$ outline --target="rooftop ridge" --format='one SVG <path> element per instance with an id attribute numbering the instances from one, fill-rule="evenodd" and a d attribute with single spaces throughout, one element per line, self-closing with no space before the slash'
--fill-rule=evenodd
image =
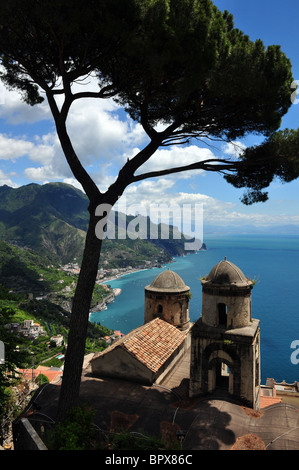
<path id="1" fill-rule="evenodd" d="M 184 341 L 186 334 L 182 332 L 174 326 L 158 317 L 148 322 L 133 330 L 122 338 L 116 341 L 103 351 L 93 357 L 91 361 L 96 360 L 99 356 L 103 356 L 113 349 L 120 348 L 124 350 L 133 357 L 145 365 L 149 369 L 156 372 L 161 366 L 171 355 L 178 345 Z M 156 348 L 158 344 L 160 348 Z"/>

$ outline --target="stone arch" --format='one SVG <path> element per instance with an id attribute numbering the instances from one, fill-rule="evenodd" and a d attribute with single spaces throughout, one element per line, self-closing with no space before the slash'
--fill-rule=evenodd
<path id="1" fill-rule="evenodd" d="M 215 357 L 209 362 L 208 375 L 208 391 L 211 392 L 215 391 L 216 389 L 223 388 L 227 390 L 231 395 L 235 395 L 234 386 L 234 364 L 227 360 L 220 357 Z M 227 366 L 229 370 L 229 374 L 227 371 Z"/>
<path id="2" fill-rule="evenodd" d="M 222 364 L 227 365 L 230 370 L 227 389 L 231 395 L 240 396 L 241 378 L 241 362 L 239 357 L 234 350 L 224 343 L 213 343 L 207 346 L 203 352 L 202 358 L 203 388 L 203 393 L 210 393 L 217 389 L 217 377 L 219 380 L 219 370 Z"/>

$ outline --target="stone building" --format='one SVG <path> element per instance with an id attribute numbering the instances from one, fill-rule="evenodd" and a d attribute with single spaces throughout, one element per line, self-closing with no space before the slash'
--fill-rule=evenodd
<path id="1" fill-rule="evenodd" d="M 177 362 L 190 348 L 190 342 L 187 347 L 187 338 L 186 334 L 158 317 L 142 325 L 115 342 L 102 352 L 96 354 L 91 361 L 92 375 L 100 377 L 109 377 L 127 380 L 148 385 L 155 383 L 160 383 L 162 380 L 173 368 Z"/>
<path id="2" fill-rule="evenodd" d="M 251 318 L 251 298 L 252 282 L 246 278 L 241 270 L 225 258 L 213 267 L 206 279 L 202 279 L 202 316 L 194 325 L 192 329 L 189 395 L 193 397 L 211 393 L 218 387 L 225 387 L 230 395 L 242 401 L 248 406 L 258 410 L 260 401 L 260 339 L 259 320 Z"/>
<path id="3" fill-rule="evenodd" d="M 157 317 L 158 317 L 183 331 L 190 327 L 189 311 L 190 288 L 186 286 L 184 282 L 178 274 L 169 269 L 159 274 L 153 281 L 151 284 L 145 287 L 145 308 L 144 315 L 145 323 Z"/>
<path id="4" fill-rule="evenodd" d="M 150 285 L 145 287 L 145 297 L 144 324 L 116 341 L 102 352 L 96 354 L 91 361 L 92 374 L 100 377 L 112 377 L 125 379 L 149 385 L 160 382 L 175 366 L 180 359 L 190 350 L 190 341 L 189 304 L 190 290 L 179 276 L 171 270 L 166 270 L 159 274 Z"/>
<path id="5" fill-rule="evenodd" d="M 202 315 L 194 325 L 190 323 L 189 312 L 190 289 L 176 272 L 169 270 L 162 271 L 145 290 L 144 324 L 115 342 L 105 350 L 95 355 L 91 361 L 92 373 L 97 376 L 107 376 L 120 378 L 146 384 L 160 383 L 174 368 L 182 357 L 187 353 L 190 358 L 189 396 L 193 397 L 213 393 L 216 389 L 224 387 L 230 395 L 252 408 L 258 409 L 260 398 L 260 346 L 259 321 L 251 317 L 251 297 L 252 283 L 237 266 L 225 259 L 217 264 L 206 278 L 202 280 Z"/>

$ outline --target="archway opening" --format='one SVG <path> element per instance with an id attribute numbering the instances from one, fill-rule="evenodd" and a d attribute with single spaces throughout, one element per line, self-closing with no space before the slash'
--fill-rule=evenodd
<path id="1" fill-rule="evenodd" d="M 216 367 L 216 388 L 224 390 L 229 391 L 229 378 L 230 372 L 228 367 L 226 363 L 224 362 L 217 362 Z"/>

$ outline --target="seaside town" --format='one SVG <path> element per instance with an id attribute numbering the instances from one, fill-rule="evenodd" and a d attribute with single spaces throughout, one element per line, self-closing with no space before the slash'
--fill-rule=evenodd
<path id="1" fill-rule="evenodd" d="M 118 279 L 125 275 L 156 267 L 161 268 L 161 264 L 156 261 L 152 261 L 144 260 L 144 264 L 142 264 L 136 267 L 129 266 L 122 268 L 100 268 L 97 277 L 96 284 L 101 285 L 108 293 L 103 302 L 97 305 L 91 309 L 91 312 L 101 311 L 106 309 L 107 304 L 112 303 L 116 296 L 121 295 L 121 289 L 117 288 L 110 289 L 112 288 L 107 284 L 110 281 Z M 79 263 L 73 262 L 60 267 L 63 271 L 78 275 L 80 271 Z M 104 261 L 104 264 L 108 264 L 108 263 Z"/>

